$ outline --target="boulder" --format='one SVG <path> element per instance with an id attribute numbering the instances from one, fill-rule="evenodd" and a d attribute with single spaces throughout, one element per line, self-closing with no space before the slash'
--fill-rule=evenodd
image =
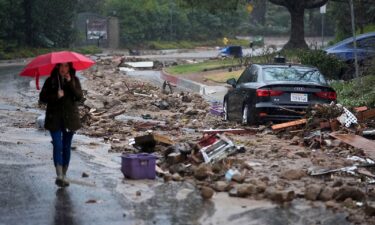
<path id="1" fill-rule="evenodd" d="M 300 169 L 288 169 L 283 171 L 282 170 L 280 177 L 288 180 L 299 180 L 303 177 L 307 175 L 306 174 L 305 171 L 304 171 Z"/>
<path id="2" fill-rule="evenodd" d="M 217 181 L 213 186 L 213 187 L 215 190 L 216 191 L 221 192 L 228 191 L 229 184 L 227 182 L 223 181 Z"/>
<path id="3" fill-rule="evenodd" d="M 339 189 L 340 190 L 335 191 L 334 195 L 333 196 L 336 201 L 344 201 L 345 199 L 350 198 L 353 200 L 358 201 L 363 201 L 365 198 L 365 193 L 361 190 L 355 187 L 345 186 L 344 186 Z"/>
<path id="4" fill-rule="evenodd" d="M 305 198 L 308 200 L 314 201 L 318 199 L 318 197 L 320 194 L 322 190 L 321 186 L 317 185 L 313 184 L 315 185 L 308 185 L 310 186 L 306 187 L 305 192 Z"/>
<path id="5" fill-rule="evenodd" d="M 208 187 L 202 187 L 201 190 L 201 195 L 203 199 L 207 200 L 211 198 L 212 198 L 213 194 L 214 194 L 214 190 L 212 188 Z"/>
<path id="6" fill-rule="evenodd" d="M 210 165 L 202 164 L 196 168 L 194 172 L 194 177 L 199 180 L 205 180 L 208 176 L 212 174 Z"/>

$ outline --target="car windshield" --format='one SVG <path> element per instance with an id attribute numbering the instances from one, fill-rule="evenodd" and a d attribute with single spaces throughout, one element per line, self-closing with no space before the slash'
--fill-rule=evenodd
<path id="1" fill-rule="evenodd" d="M 283 81 L 291 81 L 315 83 L 326 85 L 327 83 L 323 76 L 319 71 L 319 70 L 313 68 L 291 67 L 269 67 L 263 69 L 263 77 L 266 82 Z"/>

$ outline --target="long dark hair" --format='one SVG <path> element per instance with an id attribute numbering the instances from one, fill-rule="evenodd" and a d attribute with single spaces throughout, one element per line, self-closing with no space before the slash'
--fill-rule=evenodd
<path id="1" fill-rule="evenodd" d="M 56 78 L 59 74 L 59 69 L 62 64 L 63 63 L 57 63 L 53 69 L 51 73 L 51 77 L 52 77 Z M 69 70 L 69 72 L 73 79 L 76 75 L 76 71 L 73 66 L 73 63 L 72 62 L 68 62 Z"/>
<path id="2" fill-rule="evenodd" d="M 60 63 L 56 64 L 51 73 L 51 80 L 52 88 L 62 88 L 62 84 L 63 80 L 59 80 L 62 78 L 59 78 L 59 69 L 62 64 L 63 63 Z M 73 66 L 73 64 L 72 62 L 68 62 L 69 70 L 70 76 L 71 74 L 72 82 L 74 82 L 76 75 L 76 71 Z"/>

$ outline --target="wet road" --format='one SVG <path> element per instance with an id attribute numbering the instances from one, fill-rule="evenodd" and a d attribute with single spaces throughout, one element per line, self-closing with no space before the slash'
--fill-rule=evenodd
<path id="1" fill-rule="evenodd" d="M 33 79 L 21 78 L 16 75 L 20 68 L 16 67 L 8 68 L 0 67 L 0 220 L 0 225 L 17 224 L 69 224 L 73 225 L 96 224 L 158 224 L 162 225 L 175 224 L 273 224 L 347 224 L 344 214 L 334 214 L 318 204 L 314 208 L 301 200 L 296 201 L 289 207 L 282 207 L 266 202 L 235 198 L 229 198 L 227 194 L 221 193 L 215 195 L 212 201 L 203 201 L 194 186 L 188 182 L 176 182 L 164 183 L 159 180 L 136 181 L 124 180 L 120 170 L 120 159 L 118 154 L 107 154 L 109 146 L 98 139 L 89 138 L 81 135 L 76 135 L 73 144 L 77 149 L 73 151 L 71 164 L 68 176 L 71 181 L 71 187 L 63 189 L 57 188 L 54 183 L 55 175 L 52 159 L 52 148 L 49 135 L 46 131 L 36 129 L 32 123 L 42 111 L 35 109 L 38 92 L 32 87 Z M 89 174 L 89 178 L 82 178 L 82 172 Z"/>
<path id="2" fill-rule="evenodd" d="M 192 184 L 177 183 L 165 184 L 159 181 L 132 181 L 124 180 L 120 170 L 120 158 L 114 154 L 108 157 L 107 151 L 109 147 L 100 140 L 79 135 L 75 135 L 73 144 L 78 150 L 73 152 L 69 175 L 72 184 L 69 188 L 61 189 L 57 188 L 54 183 L 55 175 L 52 159 L 52 147 L 48 132 L 32 128 L 26 128 L 22 126 L 33 121 L 42 111 L 31 109 L 37 100 L 37 92 L 30 87 L 31 79 L 21 78 L 16 75 L 21 68 L 14 67 L 10 68 L 0 68 L 0 144 L 0 200 L 1 204 L 0 213 L 0 224 L 128 224 L 199 224 L 198 220 L 204 213 L 199 206 L 204 203 Z M 89 174 L 89 178 L 82 178 L 82 172 Z"/>

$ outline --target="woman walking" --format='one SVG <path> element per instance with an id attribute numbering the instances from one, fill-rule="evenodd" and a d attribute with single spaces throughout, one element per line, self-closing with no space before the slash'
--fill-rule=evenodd
<path id="1" fill-rule="evenodd" d="M 83 97 L 82 91 L 79 79 L 75 76 L 75 70 L 72 63 L 61 63 L 57 64 L 52 71 L 51 75 L 45 82 L 39 97 L 41 102 L 46 103 L 47 105 L 44 128 L 49 130 L 52 138 L 53 150 L 53 159 L 56 170 L 57 177 L 55 183 L 60 187 L 65 187 L 70 185 L 66 177 L 67 171 L 69 166 L 72 140 L 74 134 L 81 126 L 79 113 L 77 104 Z"/>

